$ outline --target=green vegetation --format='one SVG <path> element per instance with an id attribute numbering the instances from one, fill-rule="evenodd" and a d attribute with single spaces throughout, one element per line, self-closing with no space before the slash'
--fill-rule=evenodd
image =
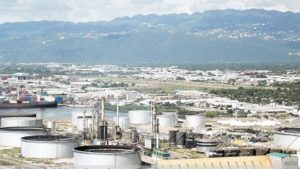
<path id="1" fill-rule="evenodd" d="M 246 88 L 240 87 L 237 89 L 219 89 L 211 90 L 210 93 L 215 94 L 222 97 L 228 97 L 228 98 L 237 100 L 243 102 L 253 103 L 260 104 L 264 104 L 275 103 L 283 105 L 300 105 L 300 82 L 296 82 L 298 83 L 290 83 L 274 84 L 275 90 L 268 89 L 254 88 Z"/>
<path id="2" fill-rule="evenodd" d="M 166 102 L 168 103 L 160 104 L 156 105 L 156 108 L 158 112 L 173 112 L 181 110 L 176 104 L 170 103 Z"/>
<path id="3" fill-rule="evenodd" d="M 119 109 L 120 112 L 124 112 L 127 113 L 128 111 L 135 110 L 150 110 L 150 107 L 143 105 L 139 105 L 132 103 L 133 104 L 129 104 L 122 106 L 120 106 Z M 107 103 L 106 106 L 106 110 L 114 111 L 118 110 L 117 109 L 116 105 L 112 105 Z"/>
<path id="4" fill-rule="evenodd" d="M 237 111 L 237 117 L 241 118 L 246 117 L 248 116 L 246 115 L 250 114 L 243 111 L 239 111 L 238 113 Z"/>
<path id="5" fill-rule="evenodd" d="M 232 132 L 245 133 L 258 134 L 262 132 L 262 131 L 251 128 L 235 128 L 233 129 L 229 129 L 228 131 Z"/>
<path id="6" fill-rule="evenodd" d="M 11 74 L 21 72 L 23 72 L 31 74 L 48 74 L 53 73 L 47 67 L 40 65 L 0 65 L 0 74 Z M 61 74 L 61 71 L 60 73 L 56 72 L 54 73 Z"/>
<path id="7" fill-rule="evenodd" d="M 205 115 L 206 117 L 213 118 L 219 117 L 221 114 L 220 112 L 214 111 L 209 111 L 211 112 L 206 112 Z"/>
<path id="8" fill-rule="evenodd" d="M 122 82 L 120 83 L 108 83 L 106 82 L 102 85 L 100 86 L 103 88 L 107 88 L 122 87 L 128 87 L 129 85 Z"/>

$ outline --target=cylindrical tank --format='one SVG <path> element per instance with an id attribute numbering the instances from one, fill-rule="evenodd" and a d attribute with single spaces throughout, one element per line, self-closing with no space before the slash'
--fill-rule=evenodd
<path id="1" fill-rule="evenodd" d="M 73 149 L 79 145 L 77 141 L 74 138 L 70 137 L 55 135 L 57 136 L 51 135 L 45 135 L 43 136 L 31 136 L 23 137 L 21 140 L 22 144 L 21 149 L 21 153 L 23 157 L 30 158 L 69 158 L 73 157 Z"/>
<path id="2" fill-rule="evenodd" d="M 185 125 L 187 128 L 191 128 L 195 130 L 199 129 L 205 125 L 204 120 L 204 116 L 199 114 L 197 115 L 186 115 L 186 120 Z"/>
<path id="3" fill-rule="evenodd" d="M 78 116 L 84 116 L 84 111 L 73 111 L 72 113 L 71 122 L 72 120 L 72 125 L 75 126 L 77 125 L 77 120 Z M 86 111 L 85 116 L 91 116 L 94 114 L 91 112 L 87 112 Z"/>
<path id="4" fill-rule="evenodd" d="M 169 145 L 172 146 L 176 146 L 176 133 L 179 131 L 177 130 L 169 130 Z"/>
<path id="5" fill-rule="evenodd" d="M 17 147 L 21 147 L 21 138 L 26 136 L 41 135 L 47 135 L 48 133 L 48 131 L 47 130 L 43 128 L 27 127 L 6 127 L 4 128 L 0 128 L 0 145 L 3 146 Z"/>
<path id="6" fill-rule="evenodd" d="M 107 133 L 108 129 L 108 123 L 105 121 L 101 121 L 99 125 L 100 137 L 100 139 L 104 139 L 108 138 L 108 131 Z"/>
<path id="7" fill-rule="evenodd" d="M 300 128 L 279 128 L 274 134 L 274 146 L 280 148 L 296 149 L 300 149 Z"/>
<path id="8" fill-rule="evenodd" d="M 43 120 L 41 119 L 37 119 L 34 117 L 4 117 L 6 118 L 1 118 L 1 127 L 43 127 Z"/>
<path id="9" fill-rule="evenodd" d="M 4 112 L 0 113 L 0 127 L 1 125 L 1 118 L 17 117 L 37 117 L 37 114 L 35 113 L 2 113 Z"/>
<path id="10" fill-rule="evenodd" d="M 197 139 L 196 141 L 197 151 L 203 153 L 207 152 L 214 149 L 218 146 L 218 142 L 217 140 L 209 139 Z"/>
<path id="11" fill-rule="evenodd" d="M 256 147 L 255 151 L 257 156 L 266 155 L 270 153 L 270 148 L 264 147 Z"/>
<path id="12" fill-rule="evenodd" d="M 136 129 L 132 129 L 131 132 L 131 142 L 133 143 L 137 143 L 139 139 L 139 137 L 138 133 Z"/>
<path id="13" fill-rule="evenodd" d="M 186 132 L 182 131 L 178 131 L 176 134 L 176 145 L 179 147 L 183 147 L 185 145 L 186 137 Z"/>
<path id="14" fill-rule="evenodd" d="M 162 112 L 162 115 L 167 115 L 174 116 L 174 123 L 176 127 L 178 124 L 178 113 L 176 112 Z"/>
<path id="15" fill-rule="evenodd" d="M 227 157 L 239 156 L 240 150 L 238 147 L 226 147 L 228 148 L 223 148 L 224 152 L 224 156 Z"/>
<path id="16" fill-rule="evenodd" d="M 141 125 L 150 124 L 151 120 L 151 111 L 139 110 L 133 110 L 135 111 L 131 111 L 127 112 L 129 113 L 130 124 L 137 125 Z"/>
<path id="17" fill-rule="evenodd" d="M 37 113 L 0 113 L 0 118 L 11 117 L 37 117 Z"/>
<path id="18" fill-rule="evenodd" d="M 119 125 L 122 130 L 125 130 L 129 128 L 130 121 L 129 117 L 119 117 Z M 117 117 L 114 117 L 114 121 L 116 125 L 117 123 Z"/>
<path id="19" fill-rule="evenodd" d="M 194 148 L 196 146 L 194 138 L 186 138 L 186 146 L 184 146 L 188 149 Z"/>
<path id="20" fill-rule="evenodd" d="M 169 115 L 158 115 L 157 118 L 159 121 L 159 127 L 162 128 L 173 128 L 175 125 L 175 116 Z"/>
<path id="21" fill-rule="evenodd" d="M 256 152 L 256 149 L 254 147 L 250 148 L 252 147 L 247 147 L 245 148 L 240 148 L 240 154 L 238 155 L 243 156 L 255 156 Z"/>
<path id="22" fill-rule="evenodd" d="M 51 129 L 51 131 L 55 131 L 55 121 L 48 121 L 46 127 L 49 129 Z"/>
<path id="23" fill-rule="evenodd" d="M 94 168 L 101 169 L 109 169 L 107 168 L 116 169 L 140 169 L 141 167 L 141 161 L 139 153 L 139 149 L 127 146 L 109 146 L 105 145 L 107 146 L 83 146 L 74 148 L 74 165 L 75 169 L 90 169 Z"/>

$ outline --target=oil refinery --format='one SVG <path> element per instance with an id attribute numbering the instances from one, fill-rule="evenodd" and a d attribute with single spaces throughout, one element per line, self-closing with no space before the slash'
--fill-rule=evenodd
<path id="1" fill-rule="evenodd" d="M 68 168 L 85 169 L 101 168 L 130 169 L 153 168 L 157 169 L 174 168 L 203 168 L 203 166 L 214 166 L 214 168 L 224 168 L 228 163 L 232 169 L 241 165 L 239 161 L 244 161 L 247 168 L 251 168 L 251 161 L 261 161 L 259 163 L 255 162 L 254 166 L 273 169 L 277 165 L 283 166 L 278 169 L 288 169 L 287 164 L 294 163 L 298 168 L 299 144 L 299 128 L 285 127 L 279 127 L 273 130 L 274 125 L 263 125 L 259 131 L 241 125 L 237 127 L 233 120 L 228 120 L 224 118 L 220 121 L 208 117 L 202 112 L 187 113 L 183 115 L 175 112 L 158 111 L 158 100 L 151 101 L 149 110 L 131 110 L 126 114 L 119 115 L 119 98 L 112 98 L 102 97 L 94 102 L 91 109 L 72 112 L 68 120 L 54 120 L 44 119 L 41 115 L 33 113 L 21 113 L 1 114 L 0 119 L 1 124 L 0 133 L 0 147 L 6 150 L 14 155 L 10 157 L 19 156 L 18 160 L 28 164 L 38 161 L 39 165 L 51 167 L 64 166 Z M 105 106 L 107 101 L 117 99 L 116 110 L 112 116 L 108 114 Z M 254 123 L 248 119 L 244 124 L 248 125 Z M 195 166 L 190 166 L 192 161 Z M 234 167 L 235 162 L 239 163 Z M 222 162 L 227 160 L 226 164 Z"/>

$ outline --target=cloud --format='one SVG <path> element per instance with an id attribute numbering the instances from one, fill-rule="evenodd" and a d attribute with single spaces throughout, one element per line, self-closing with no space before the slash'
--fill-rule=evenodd
<path id="1" fill-rule="evenodd" d="M 6 22 L 23 21 L 50 20 L 59 20 L 76 22 L 80 22 L 104 20 L 109 20 L 123 16 L 131 16 L 139 14 L 148 14 L 155 13 L 159 14 L 176 13 L 187 13 L 202 12 L 207 10 L 230 9 L 241 9 L 260 8 L 270 10 L 289 11 L 300 12 L 300 0 L 221 0 L 0 0 L 0 23 Z"/>

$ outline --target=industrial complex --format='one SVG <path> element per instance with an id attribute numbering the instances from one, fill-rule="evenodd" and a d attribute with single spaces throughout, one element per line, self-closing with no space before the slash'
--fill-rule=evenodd
<path id="1" fill-rule="evenodd" d="M 55 103 L 57 107 L 27 107 L 3 108 L 0 112 L 0 163 L 30 168 L 34 168 L 117 169 L 140 169 L 144 168 L 165 169 L 299 169 L 300 143 L 299 109 L 295 105 L 286 103 L 278 104 L 274 102 L 263 104 L 244 102 L 213 94 L 208 91 L 202 91 L 187 89 L 178 89 L 168 92 L 152 92 L 159 89 L 151 89 L 151 93 L 144 89 L 147 83 L 158 86 L 165 84 L 159 80 L 155 81 L 139 82 L 137 78 L 136 84 L 130 86 L 111 82 L 103 82 L 107 87 L 96 86 L 102 84 L 94 76 L 64 75 L 42 76 L 26 74 L 15 74 L 13 75 L 2 75 L 1 94 L 2 103 L 11 104 L 16 97 L 16 104 L 24 104 L 41 102 L 46 103 Z M 149 68 L 129 69 L 113 66 L 98 66 L 81 69 L 77 66 L 65 66 L 52 64 L 46 66 L 50 69 L 65 68 L 67 72 L 77 71 L 83 73 L 102 69 L 106 78 L 130 72 L 137 75 L 137 70 L 141 70 L 139 78 L 164 69 L 158 68 Z M 164 73 L 184 74 L 188 70 L 183 70 L 172 67 Z M 227 73 L 215 71 L 220 74 L 215 77 L 220 80 Z M 293 75 L 294 79 L 299 79 L 298 75 Z M 235 76 L 239 79 L 244 77 Z M 191 85 L 189 81 L 187 85 Z"/>

